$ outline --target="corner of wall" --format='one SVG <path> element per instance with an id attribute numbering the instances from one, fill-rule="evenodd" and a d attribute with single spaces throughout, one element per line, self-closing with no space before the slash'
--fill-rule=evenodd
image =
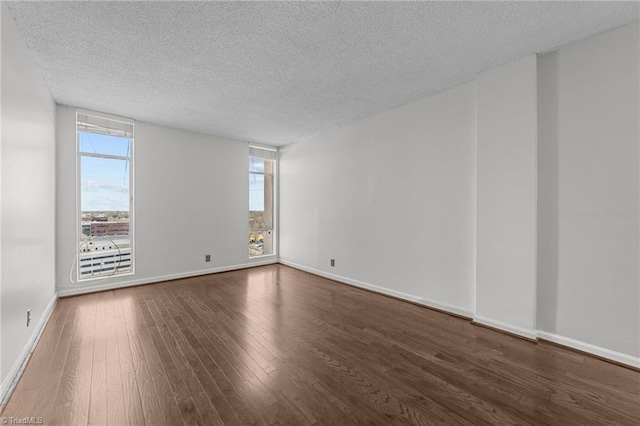
<path id="1" fill-rule="evenodd" d="M 3 379 L 0 385 L 0 405 L 4 405 L 8 402 L 24 371 L 32 354 L 35 349 L 50 318 L 56 304 L 57 299 L 57 295 L 54 296 L 47 305 L 39 320 L 18 357 L 14 362 L 7 375 Z"/>
<path id="2" fill-rule="evenodd" d="M 529 56 L 488 71 L 480 75 L 477 80 L 477 208 L 476 321 L 530 338 L 535 338 L 536 320 L 536 295 L 537 163 L 537 55 Z"/>
<path id="3" fill-rule="evenodd" d="M 0 362 L 0 396 L 4 396 L 45 324 L 55 299 L 54 255 L 55 191 L 54 175 L 55 161 L 55 104 L 6 3 L 0 4 L 0 40 L 1 44 L 0 77 L 2 83 L 0 92 L 1 146 L 0 183 L 4 182 L 0 199 L 0 224 L 3 238 L 0 244 Z M 24 322 L 26 309 L 31 309 L 33 322 L 28 329 Z M 33 264 L 34 253 L 38 254 L 40 262 Z M 16 163 L 22 167 L 10 167 Z M 23 198 L 30 197 L 27 204 Z"/>

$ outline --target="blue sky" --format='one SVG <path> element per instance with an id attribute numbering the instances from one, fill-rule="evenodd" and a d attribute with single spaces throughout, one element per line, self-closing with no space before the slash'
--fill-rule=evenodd
<path id="1" fill-rule="evenodd" d="M 252 211 L 264 211 L 264 175 L 249 174 L 249 209 Z"/>
<path id="2" fill-rule="evenodd" d="M 264 210 L 264 176 L 249 173 L 249 209 L 252 211 L 260 211 Z M 249 157 L 249 171 L 264 172 L 264 159 L 253 157 Z"/>
<path id="3" fill-rule="evenodd" d="M 106 211 L 110 210 L 129 211 L 129 166 L 125 160 L 110 159 L 81 156 L 81 211 Z M 127 156 L 129 155 L 129 140 L 126 138 L 79 132 L 79 147 L 81 152 Z"/>
<path id="4" fill-rule="evenodd" d="M 264 175 L 255 174 L 249 173 L 249 209 L 252 211 L 264 211 Z M 257 157 L 249 157 L 249 171 L 260 172 L 264 172 L 265 168 L 265 160 Z"/>

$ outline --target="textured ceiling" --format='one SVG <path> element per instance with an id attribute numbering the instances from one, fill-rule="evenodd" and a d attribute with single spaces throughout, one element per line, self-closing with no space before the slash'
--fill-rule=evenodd
<path id="1" fill-rule="evenodd" d="M 78 106 L 160 124 L 273 145 L 283 145 L 408 102 L 470 80 L 480 72 L 533 53 L 547 52 L 561 45 L 629 23 L 640 18 L 640 3 L 634 2 L 434 2 L 412 3 L 368 2 L 106 2 L 9 2 L 10 8 L 56 102 Z"/>

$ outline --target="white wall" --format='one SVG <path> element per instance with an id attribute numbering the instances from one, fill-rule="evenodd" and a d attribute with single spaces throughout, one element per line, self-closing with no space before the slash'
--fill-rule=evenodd
<path id="1" fill-rule="evenodd" d="M 15 25 L 5 3 L 3 1 L 1 21 L 1 53 L 2 57 L 1 90 L 2 95 L 0 151 L 1 163 L 1 215 L 0 230 L 1 234 L 0 277 L 1 308 L 0 329 L 1 334 L 0 397 L 4 394 L 31 341 L 38 326 L 55 296 L 54 267 L 55 210 L 54 206 L 55 180 L 55 105 L 42 79 L 31 60 L 30 54 Z M 30 307 L 32 314 L 31 326 L 26 328 L 26 311 Z"/>
<path id="2" fill-rule="evenodd" d="M 538 326 L 540 330 L 640 358 L 640 299 L 639 202 L 640 79 L 638 22 L 561 49 L 539 59 L 540 96 L 540 217 L 539 232 L 540 250 L 538 296 Z"/>
<path id="3" fill-rule="evenodd" d="M 57 205 L 56 282 L 61 295 L 108 287 L 154 281 L 239 267 L 256 262 L 248 260 L 248 143 L 139 122 L 135 126 L 134 166 L 135 196 L 135 275 L 109 278 L 73 286 L 69 277 L 76 250 L 76 174 L 75 108 L 58 105 L 57 124 Z M 212 254 L 212 262 L 205 263 L 205 254 Z M 71 273 L 75 280 L 75 269 Z"/>
<path id="4" fill-rule="evenodd" d="M 280 259 L 303 268 L 458 313 L 478 316 L 524 330 L 536 330 L 563 342 L 584 342 L 582 349 L 600 349 L 640 357 L 640 192 L 638 23 L 543 56 L 536 71 L 535 58 L 530 57 L 480 76 L 477 82 L 469 83 L 284 148 L 281 157 Z M 60 292 L 66 294 L 208 272 L 247 265 L 247 147 L 246 143 L 143 123 L 136 123 L 135 173 L 136 275 L 72 286 L 68 275 L 75 255 L 75 117 L 73 108 L 60 106 L 56 110 L 3 3 L 2 8 L 2 114 L 0 219 L 2 235 L 0 247 L 1 308 L 0 369 L 3 380 L 32 334 L 24 325 L 25 308 L 31 307 L 36 324 L 54 295 L 53 276 Z M 535 169 L 535 130 L 540 134 L 539 167 Z M 479 177 L 476 181 L 476 134 L 478 138 Z M 539 206 L 534 202 L 536 178 L 539 186 Z M 204 254 L 213 254 L 213 263 L 204 263 Z M 476 289 L 476 248 L 478 255 L 478 285 Z M 329 258 L 336 257 L 336 268 L 329 267 Z M 42 260 L 33 268 L 33 253 Z M 536 95 L 540 118 L 536 127 Z M 56 233 L 54 270 L 54 216 Z M 507 244 L 494 239 L 502 234 Z M 536 270 L 536 235 L 539 261 Z M 56 144 L 54 171 L 54 123 Z M 497 224 L 493 214 L 505 220 Z"/>
<path id="5" fill-rule="evenodd" d="M 537 97 L 536 56 L 532 55 L 484 73 L 477 78 L 477 234 L 476 321 L 496 326 L 535 339 L 536 263 L 537 109 Z"/>
<path id="6" fill-rule="evenodd" d="M 281 260 L 327 274 L 333 274 L 361 285 L 382 287 L 384 291 L 469 315 L 474 311 L 475 239 L 475 84 L 469 83 L 316 137 L 306 142 L 293 144 L 281 150 L 280 173 L 280 246 Z M 330 257 L 336 257 L 336 267 L 330 267 Z"/>
<path id="7" fill-rule="evenodd" d="M 635 366 L 640 368 L 640 33 L 637 22 L 539 57 L 531 56 L 484 73 L 473 82 L 283 148 L 281 158 L 281 262 L 346 282 L 474 317 L 476 321 L 529 337 L 537 336 Z M 336 257 L 336 267 L 329 267 L 329 258 Z"/>

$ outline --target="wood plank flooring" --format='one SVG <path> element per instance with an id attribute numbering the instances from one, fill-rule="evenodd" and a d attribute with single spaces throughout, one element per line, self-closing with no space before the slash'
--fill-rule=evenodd
<path id="1" fill-rule="evenodd" d="M 178 425 L 435 424 L 640 424 L 640 373 L 576 352 L 545 343 L 535 344 L 481 327 L 470 325 L 469 321 L 327 280 L 279 264 L 244 270 L 60 299 L 26 370 L 2 417 L 42 417 L 45 424 Z"/>

